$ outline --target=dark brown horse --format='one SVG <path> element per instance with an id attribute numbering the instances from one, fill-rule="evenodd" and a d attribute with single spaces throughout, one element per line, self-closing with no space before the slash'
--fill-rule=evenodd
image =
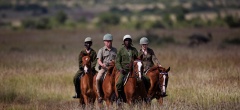
<path id="1" fill-rule="evenodd" d="M 128 76 L 126 80 L 127 80 L 125 85 L 124 86 L 124 93 L 126 97 L 125 96 L 125 100 L 123 97 L 123 101 L 128 103 L 130 105 L 139 99 L 140 96 L 140 99 L 143 99 L 147 97 L 147 93 L 143 85 L 143 81 L 142 83 L 141 79 L 143 71 L 143 64 L 141 60 L 134 60 L 134 61 L 132 60 L 130 64 L 130 68 L 131 68 L 128 74 Z M 121 73 L 118 71 L 116 71 L 115 83 L 116 81 L 117 83 L 118 78 Z M 117 97 L 119 96 L 115 85 L 115 92 Z"/>
<path id="2" fill-rule="evenodd" d="M 81 91 L 80 100 L 80 104 L 83 106 L 90 104 L 94 104 L 96 97 L 93 90 L 93 74 L 91 69 L 91 65 L 90 56 L 88 55 L 81 55 L 83 56 L 82 59 L 82 65 L 84 69 L 84 74 L 81 79 L 80 85 Z"/>
<path id="3" fill-rule="evenodd" d="M 170 71 L 170 67 L 167 69 L 166 69 L 162 67 L 155 66 L 151 68 L 150 69 L 146 74 L 149 78 L 150 80 L 150 89 L 149 87 L 147 96 L 149 100 L 150 101 L 155 98 L 157 99 L 160 105 L 162 105 L 163 101 L 163 97 L 167 96 L 166 95 L 166 92 L 168 80 L 169 76 L 168 78 L 168 72 Z"/>
<path id="4" fill-rule="evenodd" d="M 99 91 L 101 92 L 103 96 L 103 100 L 105 101 L 107 106 L 110 107 L 108 106 L 112 105 L 113 101 L 114 89 L 115 79 L 114 81 L 115 74 L 112 74 L 113 68 L 114 70 L 115 62 L 113 61 L 109 62 L 107 65 L 108 67 L 103 79 L 102 84 L 102 89 Z M 97 92 L 96 85 L 95 87 L 96 83 L 96 74 L 94 77 L 94 89 L 96 96 L 98 95 Z M 99 106 L 101 107 L 102 106 L 102 102 L 99 102 Z"/>

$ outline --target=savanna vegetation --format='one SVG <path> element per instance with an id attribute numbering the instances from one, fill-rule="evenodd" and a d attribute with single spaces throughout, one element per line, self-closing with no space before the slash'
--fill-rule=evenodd
<path id="1" fill-rule="evenodd" d="M 73 77 L 78 68 L 78 55 L 83 46 L 83 41 L 85 37 L 93 37 L 93 47 L 96 51 L 103 46 L 102 38 L 104 34 L 111 33 L 114 37 L 113 45 L 117 48 L 122 47 L 122 37 L 126 34 L 130 34 L 133 38 L 134 46 L 139 49 L 139 39 L 144 36 L 150 40 L 150 46 L 155 52 L 163 67 L 171 67 L 169 74 L 169 82 L 167 90 L 168 96 L 164 98 L 164 104 L 160 107 L 154 99 L 150 108 L 138 104 L 131 108 L 127 105 L 124 105 L 124 109 L 151 109 L 155 110 L 162 109 L 181 109 L 185 110 L 202 109 L 213 109 L 236 110 L 240 109 L 240 50 L 240 26 L 239 11 L 240 5 L 238 0 L 171 0 L 137 0 L 90 0 L 86 1 L 72 0 L 51 1 L 49 0 L 0 0 L 0 109 L 7 110 L 55 110 L 62 109 L 66 110 L 81 109 L 78 105 L 78 100 L 72 99 L 72 95 L 74 95 Z M 207 42 L 191 46 L 189 36 L 195 33 L 199 33 L 203 35 L 199 40 L 207 38 Z M 210 32 L 213 38 L 204 37 Z M 93 109 L 100 109 L 95 104 Z M 117 108 L 114 104 L 113 109 Z"/>
<path id="2" fill-rule="evenodd" d="M 1 29 L 0 35 L 0 109 L 7 110 L 43 110 L 41 109 L 55 110 L 61 109 L 68 110 L 79 109 L 77 100 L 71 98 L 74 93 L 74 88 L 72 79 L 78 68 L 78 61 L 77 63 L 78 54 L 83 47 L 83 43 L 84 38 L 89 36 L 93 38 L 93 47 L 96 51 L 103 45 L 102 40 L 104 33 L 98 30 L 71 29 L 33 30 L 20 30 L 16 31 L 7 29 Z M 151 109 L 155 110 L 162 109 L 187 109 L 191 110 L 196 109 L 215 109 L 236 110 L 240 109 L 240 62 L 239 40 L 240 30 L 237 28 L 233 29 L 225 28 L 189 28 L 187 29 L 156 29 L 151 31 L 152 35 L 158 35 L 153 38 L 149 37 L 151 43 L 150 47 L 154 49 L 157 56 L 164 67 L 171 67 L 169 74 L 169 82 L 167 92 L 168 96 L 164 98 L 164 102 L 163 106 L 159 106 L 153 99 Z M 114 36 L 114 40 L 113 45 L 120 49 L 122 38 L 125 34 L 131 34 L 135 42 L 133 45 L 139 49 L 138 39 L 142 36 L 149 35 L 143 30 L 112 30 L 107 31 Z M 196 31 L 202 33 L 211 32 L 213 36 L 213 40 L 211 42 L 194 47 L 189 47 L 187 37 Z M 138 104 L 131 109 L 150 109 Z M 124 109 L 130 109 L 128 105 L 124 105 Z M 97 104 L 94 109 L 98 109 Z M 117 107 L 114 104 L 113 108 Z"/>

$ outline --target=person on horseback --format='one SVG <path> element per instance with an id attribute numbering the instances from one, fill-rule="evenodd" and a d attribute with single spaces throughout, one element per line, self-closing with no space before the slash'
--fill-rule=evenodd
<path id="1" fill-rule="evenodd" d="M 91 65 L 92 73 L 95 74 L 96 74 L 97 70 L 96 72 L 95 68 L 97 61 L 97 56 L 96 51 L 91 48 L 92 44 L 92 39 L 91 37 L 87 37 L 86 39 L 85 37 L 84 43 L 85 49 L 84 49 L 80 52 L 78 60 L 79 62 L 79 69 L 75 75 L 73 79 L 73 81 L 75 88 L 76 95 L 72 97 L 75 98 L 80 98 L 81 91 L 80 88 L 80 81 L 81 77 L 84 72 L 84 69 L 82 65 L 82 55 L 85 54 L 85 55 L 88 54 L 90 55 L 91 63 L 92 61 Z"/>
<path id="2" fill-rule="evenodd" d="M 123 38 L 123 45 L 125 45 L 121 48 L 120 49 L 117 54 L 116 65 L 117 70 L 120 71 L 120 77 L 119 75 L 118 80 L 116 84 L 116 85 L 118 96 L 117 102 L 120 103 L 122 98 L 123 98 L 123 85 L 124 81 L 123 83 L 124 78 L 128 73 L 130 69 L 130 67 L 129 66 L 132 59 L 130 59 L 138 56 L 138 52 L 136 48 L 132 46 L 132 39 L 130 35 L 125 35 Z"/>
<path id="3" fill-rule="evenodd" d="M 139 56 L 143 57 L 141 58 L 143 62 L 144 66 L 145 73 L 148 69 L 149 69 L 154 66 L 154 63 L 160 67 L 162 67 L 159 61 L 155 55 L 154 51 L 150 48 L 148 47 L 149 41 L 146 37 L 142 37 L 140 40 L 140 42 L 141 48 L 139 52 Z"/>
<path id="4" fill-rule="evenodd" d="M 144 67 L 144 72 L 145 74 L 143 74 L 143 80 L 146 87 L 147 89 L 149 86 L 150 80 L 146 75 L 146 73 L 150 68 L 154 66 L 154 63 L 160 67 L 162 67 L 159 61 L 155 55 L 154 51 L 150 48 L 148 47 L 149 41 L 146 37 L 142 37 L 140 40 L 141 49 L 140 50 L 138 54 L 139 54 L 140 57 L 141 55 L 141 59 L 143 63 Z"/>
<path id="5" fill-rule="evenodd" d="M 98 61 L 97 59 L 97 61 L 99 65 L 99 71 L 96 77 L 96 83 L 97 93 L 99 97 L 98 98 L 98 102 L 101 102 L 103 100 L 102 95 L 100 91 L 102 86 L 101 85 L 100 80 L 101 78 L 107 70 L 108 69 L 108 65 L 111 61 L 115 61 L 115 59 L 117 55 L 117 49 L 114 47 L 112 47 L 113 36 L 110 34 L 105 34 L 103 38 L 104 44 L 105 46 L 100 49 L 99 50 L 97 56 Z"/>

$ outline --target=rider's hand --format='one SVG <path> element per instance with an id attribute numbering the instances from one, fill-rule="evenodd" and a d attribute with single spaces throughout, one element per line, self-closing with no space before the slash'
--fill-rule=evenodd
<path id="1" fill-rule="evenodd" d="M 163 66 L 159 64 L 158 67 L 162 67 Z"/>
<path id="2" fill-rule="evenodd" d="M 104 64 L 100 66 L 105 69 L 106 67 L 106 65 Z"/>

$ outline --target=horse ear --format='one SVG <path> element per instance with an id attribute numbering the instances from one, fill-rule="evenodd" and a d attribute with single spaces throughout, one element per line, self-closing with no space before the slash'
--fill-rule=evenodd
<path id="1" fill-rule="evenodd" d="M 170 71 L 170 67 L 165 71 L 168 72 Z"/>

